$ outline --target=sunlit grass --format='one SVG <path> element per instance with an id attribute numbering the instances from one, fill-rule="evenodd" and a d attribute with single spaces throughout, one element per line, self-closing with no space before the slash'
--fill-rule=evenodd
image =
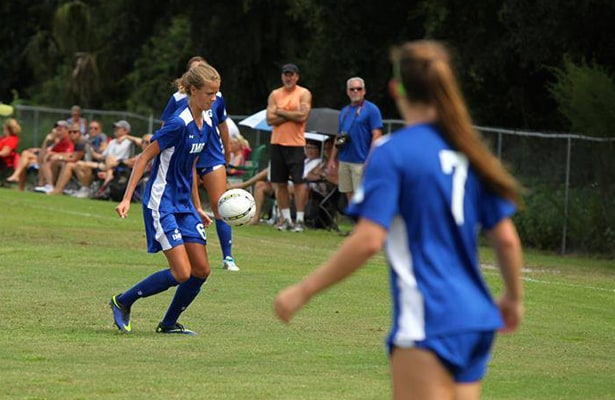
<path id="1" fill-rule="evenodd" d="M 308 231 L 302 234 L 278 232 L 267 226 L 241 227 L 234 229 L 235 256 L 242 272 L 230 274 L 220 269 L 220 254 L 215 229 L 208 229 L 213 276 L 180 321 L 200 334 L 196 337 L 162 337 L 153 330 L 166 309 L 174 290 L 135 303 L 133 314 L 133 335 L 123 335 L 114 327 L 107 304 L 109 297 L 166 265 L 163 255 L 145 253 L 140 205 L 134 205 L 128 219 L 120 220 L 113 212 L 114 203 L 46 196 L 0 189 L 0 274 L 2 301 L 0 308 L 0 399 L 390 399 L 389 367 L 382 343 L 389 327 L 390 309 L 387 268 L 380 254 L 352 278 L 318 297 L 287 326 L 274 319 L 270 304 L 279 289 L 301 278 L 330 255 L 343 239 L 334 232 Z M 484 390 L 484 399 L 610 399 L 615 391 L 615 317 L 615 268 L 612 261 L 527 252 L 526 261 L 527 318 L 519 334 L 499 337 Z M 485 268 L 486 279 L 496 293 L 501 287 L 496 269 Z M 481 248 L 481 259 L 493 264 L 492 251 Z"/>

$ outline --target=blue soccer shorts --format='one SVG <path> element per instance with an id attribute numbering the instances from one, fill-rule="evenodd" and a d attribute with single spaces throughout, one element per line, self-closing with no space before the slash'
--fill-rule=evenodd
<path id="1" fill-rule="evenodd" d="M 451 373 L 456 383 L 470 383 L 480 381 L 485 375 L 495 337 L 495 331 L 474 331 L 440 336 L 414 342 L 411 347 L 419 348 L 431 351 L 437 356 L 444 366 Z M 389 355 L 392 350 L 390 342 L 389 344 Z"/>
<path id="2" fill-rule="evenodd" d="M 143 211 L 147 244 L 147 249 L 149 253 L 154 253 L 171 249 L 185 243 L 197 243 L 206 244 L 206 232 L 201 218 L 196 211 L 183 213 L 165 213 L 144 207 Z"/>

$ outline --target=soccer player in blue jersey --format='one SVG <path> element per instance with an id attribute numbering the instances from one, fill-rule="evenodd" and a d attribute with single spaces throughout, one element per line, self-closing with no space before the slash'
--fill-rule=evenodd
<path id="1" fill-rule="evenodd" d="M 377 141 L 368 159 L 362 184 L 349 205 L 349 212 L 359 218 L 355 231 L 326 263 L 299 283 L 283 290 L 275 300 L 274 307 L 280 319 L 286 322 L 317 293 L 347 277 L 384 247 L 390 269 L 393 318 L 391 330 L 387 340 L 392 373 L 394 399 L 478 400 L 496 331 L 511 332 L 517 329 L 523 316 L 523 287 L 521 281 L 522 253 L 520 241 L 511 217 L 521 200 L 519 185 L 483 143 L 473 127 L 444 46 L 434 41 L 418 41 L 404 44 L 390 53 L 396 75 L 391 82 L 391 93 L 407 126 Z M 477 253 L 477 236 L 480 228 L 484 231 L 494 247 L 503 281 L 503 292 L 497 302 L 493 300 L 481 274 Z"/>
<path id="2" fill-rule="evenodd" d="M 220 87 L 221 78 L 217 71 L 209 65 L 202 65 L 191 69 L 176 81 L 177 88 L 189 95 L 186 106 L 178 110 L 151 139 L 151 143 L 138 158 L 133 168 L 123 199 L 115 209 L 121 218 L 125 218 L 130 210 L 132 194 L 143 175 L 146 165 L 152 160 L 151 175 L 143 195 L 143 210 L 148 251 L 152 253 L 163 251 L 170 268 L 156 272 L 123 293 L 113 296 L 110 303 L 116 326 L 125 333 L 131 332 L 130 310 L 135 301 L 164 291 L 173 286 L 179 285 L 169 309 L 155 331 L 162 333 L 196 334 L 177 322 L 180 315 L 197 296 L 210 273 L 210 267 L 207 256 L 205 227 L 212 222 L 201 206 L 198 191 L 198 176 L 196 172 L 196 163 L 205 146 L 211 130 L 215 128 L 214 122 L 207 113 L 215 99 Z"/>
<path id="3" fill-rule="evenodd" d="M 229 129 L 227 123 L 227 113 L 224 99 L 219 91 L 216 96 L 216 100 L 208 112 L 210 116 L 215 122 L 214 126 L 218 128 L 211 131 L 205 149 L 198 162 L 197 169 L 202 183 L 208 194 L 210 204 L 215 217 L 215 225 L 222 252 L 222 268 L 230 271 L 240 271 L 232 254 L 232 227 L 222 220 L 218 212 L 218 200 L 226 189 L 226 166 L 230 161 L 231 154 Z M 169 100 L 161 116 L 163 122 L 173 115 L 187 100 L 185 94 L 176 91 Z M 207 65 L 206 61 L 201 56 L 194 56 L 188 62 L 187 67 L 190 68 L 197 65 Z"/>

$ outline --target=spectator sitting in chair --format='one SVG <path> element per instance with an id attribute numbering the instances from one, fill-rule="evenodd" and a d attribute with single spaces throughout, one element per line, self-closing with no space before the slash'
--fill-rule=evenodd
<path id="1" fill-rule="evenodd" d="M 84 139 L 88 132 L 87 131 L 88 124 L 87 119 L 81 116 L 81 109 L 79 105 L 73 105 L 71 108 L 71 116 L 66 120 L 69 125 L 77 124 L 78 125 Z"/>
<path id="2" fill-rule="evenodd" d="M 105 160 L 102 153 L 107 146 L 109 141 L 106 134 L 103 131 L 102 124 L 96 120 L 92 120 L 89 124 L 88 133 L 85 137 L 88 143 L 88 147 L 84 161 L 96 161 L 100 162 Z"/>
<path id="3" fill-rule="evenodd" d="M 328 160 L 332 157 L 333 140 L 327 140 L 324 145 L 324 152 L 325 156 L 320 164 L 311 170 L 306 177 L 308 184 L 308 201 L 306 205 L 306 220 L 311 227 L 317 227 L 326 228 L 331 227 L 321 217 L 320 204 L 327 196 L 331 196 L 327 200 L 328 209 L 335 210 L 331 214 L 335 213 L 342 210 L 339 204 L 340 199 L 336 192 L 332 192 L 338 187 L 338 168 L 329 168 Z"/>
<path id="4" fill-rule="evenodd" d="M 104 162 L 84 161 L 78 162 L 75 166 L 75 173 L 82 188 L 72 195 L 79 198 L 86 198 L 90 196 L 90 186 L 93 181 L 95 170 L 97 177 L 99 172 L 104 180 L 102 187 L 100 188 L 104 190 L 106 184 L 113 179 L 113 175 L 107 172 L 119 165 L 119 163 L 131 157 L 133 141 L 129 136 L 131 128 L 129 123 L 123 119 L 114 123 L 114 134 L 115 138 L 109 142 L 102 154 Z"/>
<path id="5" fill-rule="evenodd" d="M 54 127 L 51 132 L 47 134 L 40 148 L 29 148 L 22 151 L 17 165 L 12 175 L 6 179 L 9 182 L 18 183 L 18 188 L 23 191 L 25 188 L 27 169 L 36 165 L 39 170 L 39 186 L 45 185 L 44 178 L 40 171 L 40 166 L 48 155 L 53 154 L 66 154 L 72 152 L 74 148 L 74 144 L 70 141 L 68 133 L 68 122 L 61 120 L 56 122 Z"/>
<path id="6" fill-rule="evenodd" d="M 259 225 L 264 202 L 269 196 L 275 200 L 275 193 L 273 185 L 269 179 L 269 167 L 258 173 L 253 177 L 246 181 L 231 185 L 229 185 L 229 189 L 234 188 L 240 188 L 244 189 L 254 185 L 253 196 L 255 200 L 255 204 L 256 210 L 255 215 L 249 225 Z M 309 173 L 315 168 L 323 162 L 320 156 L 320 146 L 315 142 L 308 140 L 305 147 L 306 157 L 304 161 L 304 179 L 307 179 Z M 288 188 L 291 198 L 295 197 L 293 184 L 289 180 Z M 306 205 L 307 197 L 304 197 L 301 201 Z M 284 221 L 277 221 L 278 223 Z"/>
<path id="7" fill-rule="evenodd" d="M 64 193 L 64 189 L 69 182 L 72 176 L 75 164 L 84 158 L 87 150 L 87 141 L 83 136 L 79 124 L 73 123 L 69 130 L 70 139 L 74 145 L 74 152 L 58 160 L 54 161 L 60 169 L 55 184 L 51 190 L 44 192 L 49 195 L 58 195 Z"/>
<path id="8" fill-rule="evenodd" d="M 129 170 L 133 168 L 139 154 L 132 154 L 132 156 L 128 158 L 121 157 L 117 158 L 111 156 L 104 160 L 107 167 L 106 171 L 98 171 L 98 177 L 104 180 L 101 188 L 104 189 L 114 178 L 118 168 L 127 167 Z M 148 146 L 153 135 L 151 134 L 146 134 L 142 137 L 138 137 L 129 135 L 125 137 L 140 149 L 139 153 L 143 151 Z M 149 171 L 150 164 L 148 164 L 146 171 Z M 133 146 L 131 146 L 131 153 L 135 153 L 133 151 Z M 121 169 L 126 171 L 126 168 Z"/>
<path id="9" fill-rule="evenodd" d="M 233 168 L 233 167 L 245 165 L 245 143 L 248 142 L 244 140 L 238 135 L 231 138 L 230 142 L 231 152 L 231 158 L 227 170 L 227 177 L 239 177 L 244 174 L 244 171 L 237 169 Z"/>
<path id="10" fill-rule="evenodd" d="M 0 136 L 0 172 L 7 175 L 16 167 L 15 162 L 18 155 L 17 150 L 16 152 L 19 142 L 19 135 L 21 131 L 21 127 L 16 119 L 10 118 L 4 122 L 2 136 Z"/>
<path id="11" fill-rule="evenodd" d="M 144 134 L 141 138 L 129 135 L 128 138 L 135 144 L 140 147 L 140 152 L 137 154 L 130 158 L 123 160 L 119 165 L 124 165 L 132 169 L 140 153 L 145 150 L 145 149 L 150 143 L 151 139 L 153 135 L 151 134 Z"/>
<path id="12" fill-rule="evenodd" d="M 324 196 L 328 193 L 332 186 L 338 186 L 338 177 L 337 168 L 330 169 L 328 166 L 328 162 L 332 154 L 333 144 L 333 139 L 328 139 L 324 145 L 324 156 L 322 159 L 321 163 L 314 168 L 307 174 L 306 178 L 308 181 L 309 192 L 314 191 Z"/>

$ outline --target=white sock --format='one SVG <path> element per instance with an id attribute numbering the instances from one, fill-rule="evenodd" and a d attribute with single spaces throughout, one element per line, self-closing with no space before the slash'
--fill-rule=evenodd
<path id="1" fill-rule="evenodd" d="M 297 222 L 303 222 L 304 220 L 304 212 L 299 212 L 299 210 L 296 214 L 296 218 Z"/>
<path id="2" fill-rule="evenodd" d="M 290 222 L 291 220 L 291 216 L 290 209 L 288 208 L 281 210 L 283 218 L 288 221 Z"/>

